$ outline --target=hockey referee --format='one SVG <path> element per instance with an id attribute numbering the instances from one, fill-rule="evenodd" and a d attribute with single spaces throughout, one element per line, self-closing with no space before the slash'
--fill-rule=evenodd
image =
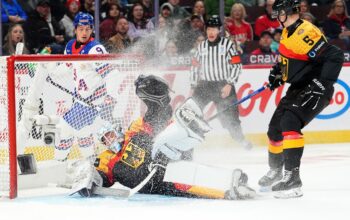
<path id="1" fill-rule="evenodd" d="M 202 109 L 210 102 L 213 101 L 216 105 L 218 112 L 226 108 L 237 100 L 235 85 L 241 72 L 242 66 L 239 55 L 236 49 L 236 45 L 228 39 L 220 36 L 220 28 L 222 25 L 220 18 L 216 15 L 214 15 L 207 20 L 206 27 L 207 39 L 199 44 L 192 61 L 191 74 L 191 85 L 194 90 L 193 97 Z M 224 128 L 228 129 L 233 139 L 246 149 L 250 149 L 252 145 L 249 141 L 245 140 L 241 127 L 239 118 L 238 107 L 234 106 L 226 111 L 219 115 L 219 119 Z"/>

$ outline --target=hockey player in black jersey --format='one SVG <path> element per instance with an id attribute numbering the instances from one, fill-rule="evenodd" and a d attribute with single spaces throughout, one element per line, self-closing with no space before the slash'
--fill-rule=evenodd
<path id="1" fill-rule="evenodd" d="M 269 87 L 272 91 L 286 82 L 291 84 L 286 95 L 282 98 L 275 111 L 270 122 L 268 132 L 269 144 L 268 153 L 270 170 L 259 181 L 259 185 L 263 187 L 271 187 L 272 191 L 276 192 L 275 197 L 282 198 L 298 197 L 303 195 L 301 190 L 302 182 L 299 175 L 300 161 L 302 157 L 304 146 L 304 139 L 301 130 L 317 116 L 324 108 L 328 106 L 332 97 L 334 90 L 333 84 L 337 81 L 344 59 L 343 52 L 335 46 L 328 43 L 325 37 L 317 27 L 305 20 L 301 20 L 299 15 L 300 5 L 300 0 L 276 0 L 273 6 L 273 14 L 280 22 L 284 27 L 281 38 L 279 50 L 280 54 L 279 62 L 273 66 L 269 76 Z"/>

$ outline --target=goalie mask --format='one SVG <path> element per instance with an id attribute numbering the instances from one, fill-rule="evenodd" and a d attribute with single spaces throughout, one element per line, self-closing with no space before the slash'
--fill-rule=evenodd
<path id="1" fill-rule="evenodd" d="M 169 87 L 165 80 L 159 77 L 152 75 L 147 76 L 143 75 L 141 75 L 135 80 L 136 94 L 147 106 L 148 107 L 154 106 L 154 104 L 155 104 L 161 107 L 165 107 L 169 104 L 171 99 L 169 95 Z"/>
<path id="2" fill-rule="evenodd" d="M 272 18 L 276 18 L 283 24 L 287 19 L 288 15 L 300 13 L 300 0 L 276 0 L 272 7 Z M 284 20 L 285 21 L 282 21 L 280 20 L 280 16 L 286 16 Z"/>
<path id="3" fill-rule="evenodd" d="M 121 127 L 120 129 L 119 127 L 117 131 L 112 125 L 107 125 L 103 127 L 102 127 L 98 133 L 98 140 L 107 147 L 107 148 L 115 153 L 118 153 L 122 148 L 124 141 L 124 135 L 121 131 Z"/>

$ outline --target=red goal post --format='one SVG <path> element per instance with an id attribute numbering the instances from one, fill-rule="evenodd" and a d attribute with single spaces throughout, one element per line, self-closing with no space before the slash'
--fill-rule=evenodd
<path id="1" fill-rule="evenodd" d="M 55 148 L 52 144 L 46 145 L 44 129 L 33 126 L 25 136 L 19 131 L 23 129 L 23 105 L 28 102 L 27 95 L 33 93 L 39 95 L 32 100 L 40 100 L 37 115 L 56 115 L 62 122 L 64 114 L 70 110 L 75 102 L 80 102 L 83 106 L 86 99 L 78 99 L 76 84 L 82 85 L 82 90 L 89 90 L 88 86 L 82 77 L 79 82 L 75 82 L 77 75 L 86 74 L 86 82 L 90 79 L 90 83 L 95 90 L 92 102 L 100 102 L 94 106 L 99 106 L 99 124 L 95 126 L 97 119 L 91 119 L 82 111 L 81 116 L 90 122 L 83 124 L 75 123 L 74 135 L 79 134 L 80 129 L 91 125 L 95 131 L 106 121 L 120 125 L 125 130 L 131 121 L 140 115 L 140 102 L 134 93 L 134 81 L 141 72 L 144 61 L 142 56 L 131 54 L 120 54 L 116 55 L 30 55 L 1 57 L 0 72 L 0 197 L 17 198 L 18 175 L 19 169 L 17 159 L 17 154 L 33 154 L 37 162 L 55 159 Z M 81 157 L 77 144 L 73 144 L 68 157 L 75 159 Z M 48 74 L 54 81 L 49 81 L 47 77 L 45 82 L 39 84 L 34 80 L 36 76 L 42 74 Z M 97 74 L 100 85 L 97 84 L 93 74 Z M 93 149 L 98 151 L 98 146 Z M 39 92 L 33 90 L 41 90 Z"/>

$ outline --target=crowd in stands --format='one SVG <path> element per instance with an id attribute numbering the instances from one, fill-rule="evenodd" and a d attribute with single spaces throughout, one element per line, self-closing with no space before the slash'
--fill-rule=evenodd
<path id="1" fill-rule="evenodd" d="M 219 0 L 160 0 L 158 23 L 155 19 L 153 0 L 100 0 L 100 21 L 99 30 L 101 43 L 105 45 L 109 53 L 117 53 L 130 52 L 143 53 L 145 57 L 155 61 L 160 59 L 169 62 L 165 65 L 171 64 L 172 60 L 178 60 L 180 55 L 190 57 L 196 47 L 205 37 L 205 23 L 207 18 L 214 14 L 219 14 Z M 36 54 L 46 52 L 48 47 L 51 54 L 62 54 L 66 43 L 74 37 L 74 31 L 73 18 L 79 11 L 87 12 L 94 16 L 95 7 L 94 0 L 2 0 L 1 14 L 2 18 L 3 45 L 2 50 L 4 56 L 14 54 L 18 42 L 24 42 L 23 54 Z M 282 30 L 280 23 L 275 19 L 271 19 L 272 6 L 275 0 L 225 0 L 224 8 L 225 12 L 223 31 L 225 35 L 234 41 L 241 52 L 245 63 L 274 62 L 278 52 L 278 45 Z M 350 50 L 350 19 L 348 13 L 350 5 L 350 0 L 301 0 L 301 8 L 300 12 L 303 19 L 307 20 L 320 27 L 330 42 L 335 44 L 345 51 Z"/>

